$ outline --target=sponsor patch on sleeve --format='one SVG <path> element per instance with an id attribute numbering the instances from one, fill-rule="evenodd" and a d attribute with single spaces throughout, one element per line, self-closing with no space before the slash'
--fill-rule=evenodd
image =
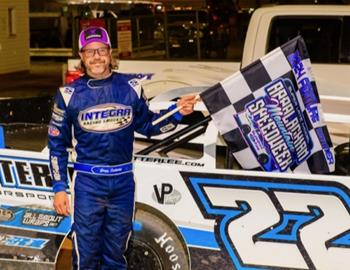
<path id="1" fill-rule="evenodd" d="M 65 112 L 65 111 L 59 108 L 58 107 L 57 103 L 54 103 L 53 110 L 53 112 L 57 114 L 57 115 L 64 116 Z"/>
<path id="2" fill-rule="evenodd" d="M 132 79 L 128 81 L 128 82 L 130 86 L 134 89 L 137 94 L 138 97 L 140 98 L 142 92 L 142 88 L 141 84 L 139 80 L 135 78 Z"/>
<path id="3" fill-rule="evenodd" d="M 60 135 L 60 132 L 58 128 L 54 126 L 50 125 L 49 124 L 48 130 L 48 134 L 51 136 L 56 137 Z"/>
<path id="4" fill-rule="evenodd" d="M 59 181 L 61 180 L 61 177 L 59 172 L 58 157 L 55 156 L 51 156 L 52 175 L 54 179 L 54 180 Z"/>
<path id="5" fill-rule="evenodd" d="M 137 78 L 134 78 L 128 81 L 129 85 L 134 89 L 137 94 L 138 97 L 144 97 L 146 101 L 147 100 L 143 95 L 142 81 L 147 80 L 147 76 L 145 76 L 139 79 Z"/>
<path id="6" fill-rule="evenodd" d="M 60 87 L 60 89 L 59 89 L 61 93 L 63 98 L 66 105 L 67 107 L 69 103 L 72 96 L 72 93 L 73 95 L 75 89 L 74 88 L 65 86 L 66 87 Z"/>
<path id="7" fill-rule="evenodd" d="M 57 122 L 62 122 L 64 118 L 63 117 L 63 116 L 54 112 L 52 114 L 52 119 Z"/>
<path id="8" fill-rule="evenodd" d="M 171 130 L 175 127 L 175 125 L 171 123 L 168 124 L 160 128 L 160 131 L 163 133 L 165 133 Z"/>
<path id="9" fill-rule="evenodd" d="M 74 88 L 65 86 L 64 88 L 63 86 L 63 92 L 66 94 L 72 94 L 74 92 Z"/>

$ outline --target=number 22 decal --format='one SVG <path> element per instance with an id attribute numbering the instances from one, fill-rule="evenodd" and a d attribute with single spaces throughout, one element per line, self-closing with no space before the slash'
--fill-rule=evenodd
<path id="1" fill-rule="evenodd" d="M 350 218 L 349 214 L 350 206 L 349 190 L 344 186 L 338 183 L 325 181 L 304 181 L 292 179 L 265 179 L 248 177 L 183 173 L 184 177 L 188 179 L 187 183 L 205 218 L 216 220 L 216 236 L 219 243 L 227 250 L 234 265 L 238 270 L 273 269 L 325 269 L 329 270 L 350 269 Z"/>

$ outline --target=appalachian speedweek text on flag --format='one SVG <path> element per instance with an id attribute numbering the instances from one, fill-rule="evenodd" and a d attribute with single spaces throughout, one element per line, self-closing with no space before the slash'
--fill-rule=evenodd
<path id="1" fill-rule="evenodd" d="M 266 171 L 321 173 L 326 173 L 334 171 L 334 157 L 332 143 L 322 113 L 322 108 L 317 91 L 316 83 L 312 75 L 311 64 L 304 40 L 299 36 L 272 51 L 243 69 L 201 93 L 201 97 L 211 115 L 212 119 L 227 143 L 236 159 L 244 169 L 262 169 Z"/>

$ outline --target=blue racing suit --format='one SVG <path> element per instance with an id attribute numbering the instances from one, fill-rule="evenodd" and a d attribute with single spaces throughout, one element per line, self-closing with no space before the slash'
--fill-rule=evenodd
<path id="1" fill-rule="evenodd" d="M 108 78 L 100 80 L 92 79 L 87 76 L 82 77 L 75 81 L 71 85 L 60 88 L 56 95 L 51 119 L 48 132 L 48 141 L 50 152 L 50 166 L 54 192 L 65 191 L 68 187 L 67 169 L 68 157 L 67 147 L 73 149 L 71 156 L 74 164 L 74 170 L 71 189 L 74 204 L 73 213 L 72 239 L 73 243 L 73 268 L 82 270 L 93 269 L 104 269 L 123 270 L 127 268 L 124 254 L 132 227 L 132 221 L 134 210 L 134 195 L 135 187 L 132 169 L 132 156 L 135 131 L 147 136 L 155 135 L 174 129 L 182 116 L 178 112 L 169 118 L 154 126 L 151 122 L 166 112 L 158 114 L 150 112 L 139 81 L 126 74 L 113 73 Z M 168 110 L 176 106 L 174 103 Z"/>

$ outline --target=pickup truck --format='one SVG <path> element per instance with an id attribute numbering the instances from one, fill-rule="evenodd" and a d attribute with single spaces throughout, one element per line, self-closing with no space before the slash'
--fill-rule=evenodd
<path id="1" fill-rule="evenodd" d="M 194 114 L 183 119 L 179 129 L 170 134 L 152 138 L 152 142 L 139 137 L 135 146 L 134 164 L 137 185 L 136 196 L 137 200 L 133 235 L 128 256 L 130 269 L 174 270 L 179 269 L 228 269 L 302 269 L 306 270 L 323 269 L 332 270 L 349 269 L 350 241 L 350 205 L 349 146 L 350 123 L 348 107 L 341 111 L 339 105 L 324 113 L 335 146 L 338 169 L 335 175 L 313 175 L 259 172 L 243 170 L 228 161 L 225 147 L 203 104 L 199 103 Z M 32 151 L 5 148 L 0 150 L 0 269 L 55 269 L 63 242 L 69 242 L 70 218 L 59 216 L 52 209 L 52 195 L 48 164 L 48 153 L 46 148 L 42 151 Z M 145 88 L 158 87 L 150 104 L 151 108 L 156 110 L 165 108 L 179 96 L 191 92 L 199 92 L 234 72 L 232 64 L 185 62 L 166 63 L 156 71 L 152 70 L 156 62 L 148 62 L 120 61 L 120 71 L 134 73 L 135 77 L 146 78 L 143 82 Z M 334 101 L 348 101 L 345 96 L 334 96 Z"/>

